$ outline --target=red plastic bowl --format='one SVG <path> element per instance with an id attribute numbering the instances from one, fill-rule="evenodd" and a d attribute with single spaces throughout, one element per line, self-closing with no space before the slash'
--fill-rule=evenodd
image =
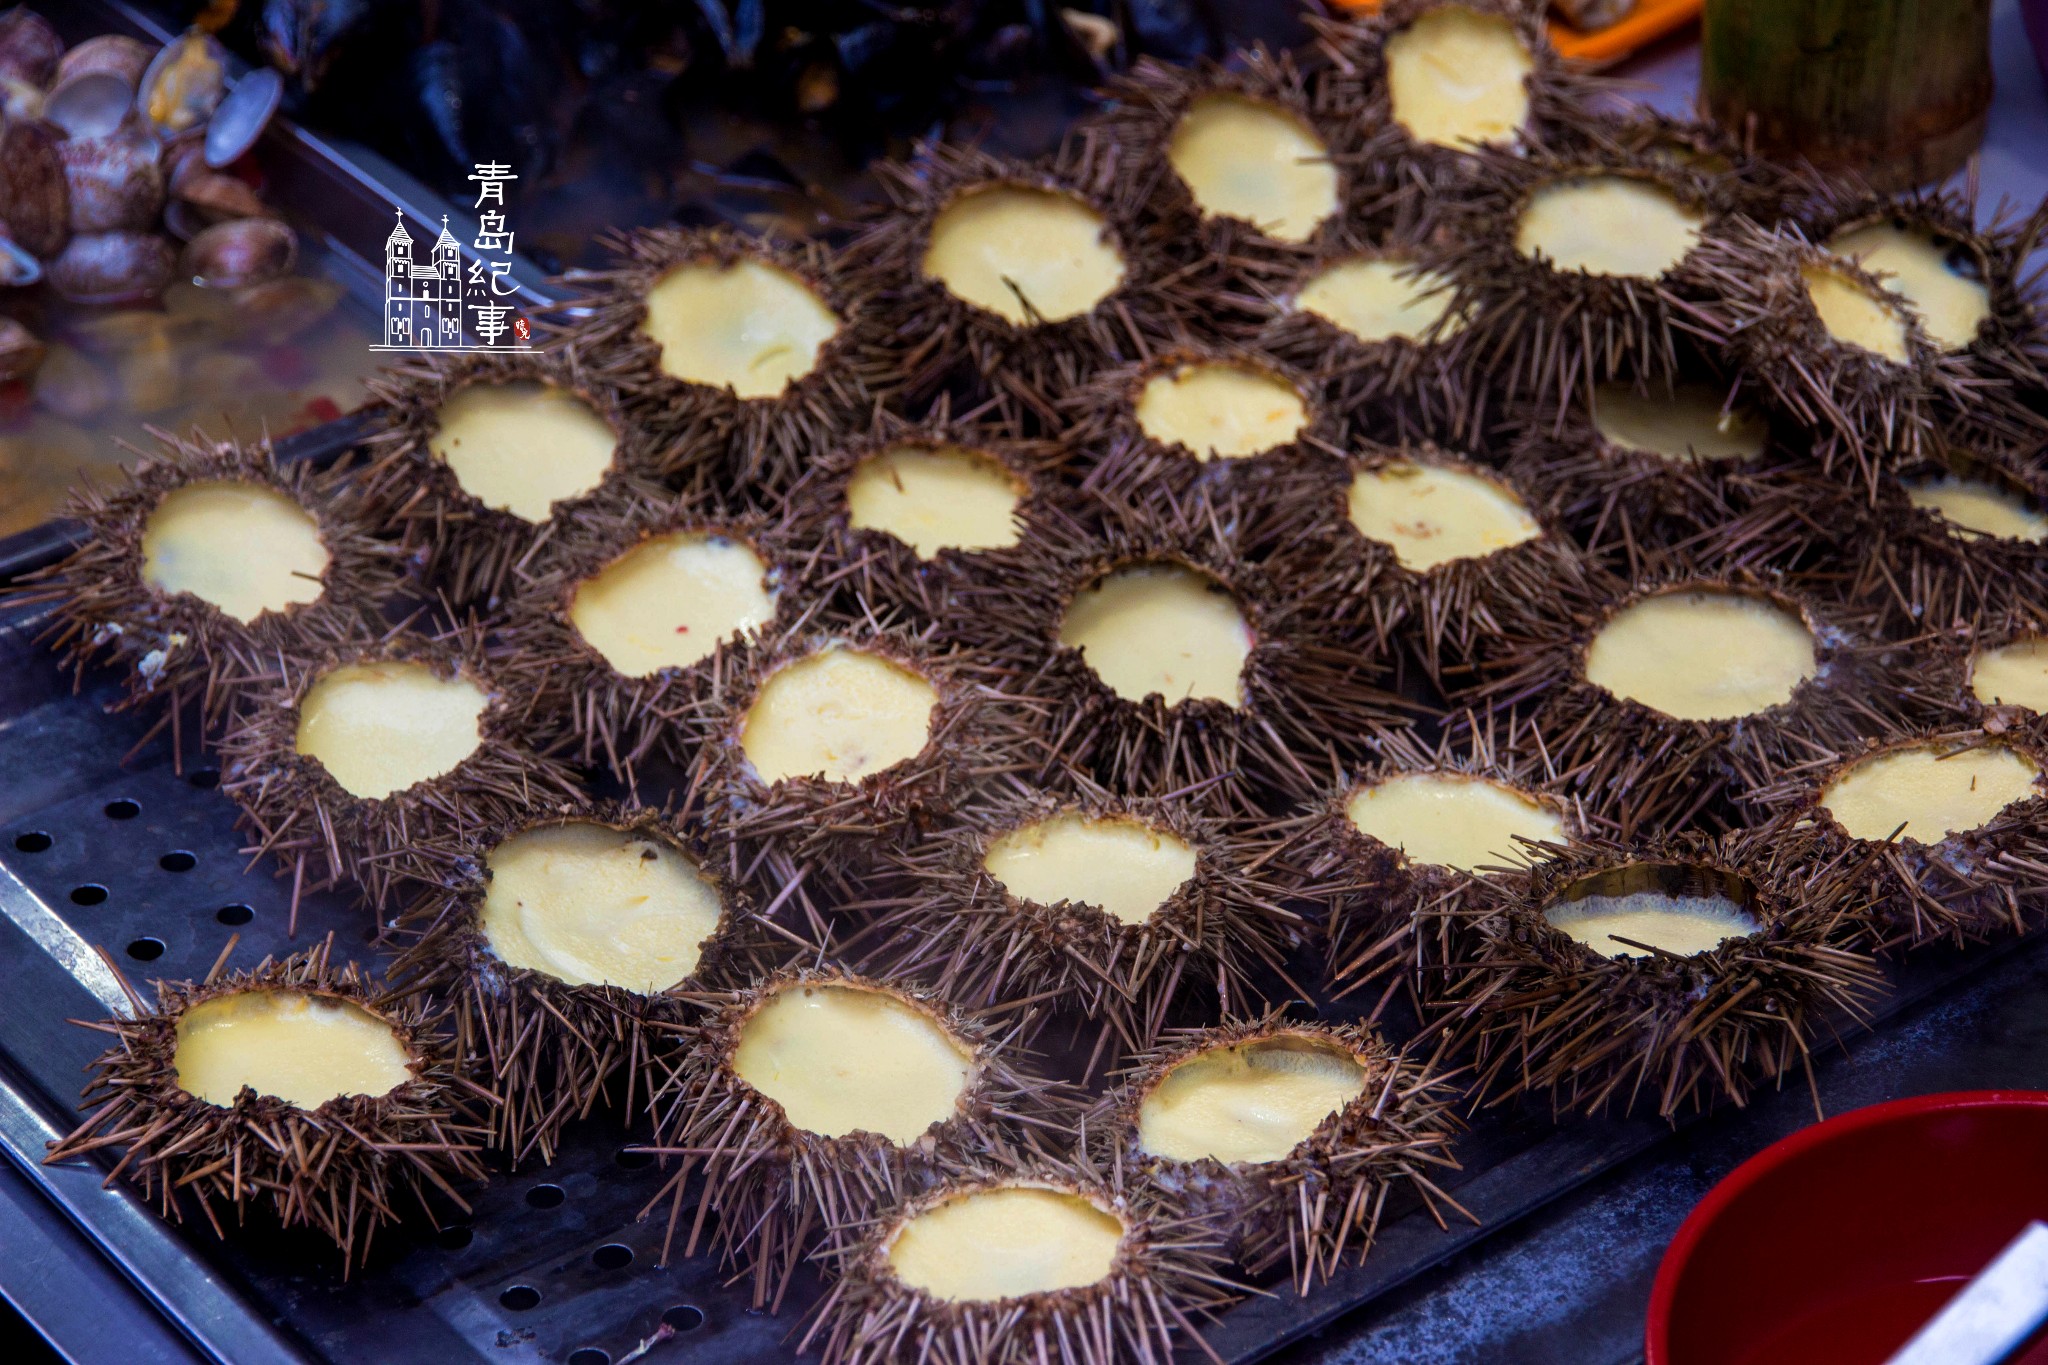
<path id="1" fill-rule="evenodd" d="M 1664 1256 L 1653 1287 L 1646 1337 L 1647 1365 L 1880 1365 L 2033 1218 L 2048 1218 L 2048 1092 L 1990 1091 L 1927 1095 L 1852 1111 L 1798 1132 L 1751 1158 L 1713 1189 L 1687 1219 Z M 2048 1338 L 2039 1337 L 2014 1360 L 2022 1365 L 2048 1365 Z"/>

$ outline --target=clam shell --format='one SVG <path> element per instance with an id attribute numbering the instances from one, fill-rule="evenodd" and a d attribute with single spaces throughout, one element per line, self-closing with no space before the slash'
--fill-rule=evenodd
<path id="1" fill-rule="evenodd" d="M 57 145 L 68 189 L 70 225 L 76 233 L 94 233 L 125 229 L 140 230 L 153 226 L 164 204 L 165 187 L 155 144 L 119 136 L 68 140 Z"/>
<path id="2" fill-rule="evenodd" d="M 70 231 L 67 183 L 56 140 L 48 127 L 31 121 L 11 120 L 0 126 L 0 221 L 4 221 L 7 235 L 24 249 L 45 261 L 62 250 Z"/>
<path id="3" fill-rule="evenodd" d="M 116 231 L 74 236 L 61 254 L 47 268 L 48 279 L 59 294 L 72 302 L 102 304 L 134 302 L 158 296 L 172 278 L 175 265 L 175 252 L 167 240 L 150 232 Z"/>
<path id="4" fill-rule="evenodd" d="M 214 111 L 205 131 L 205 159 L 207 165 L 217 168 L 226 166 L 237 160 L 255 145 L 280 103 L 283 91 L 283 80 L 275 70 L 264 68 L 250 73 L 237 82 Z"/>
<path id="5" fill-rule="evenodd" d="M 188 243 L 182 255 L 182 272 L 196 283 L 209 288 L 234 289 L 275 280 L 289 273 L 296 262 L 297 246 L 295 233 L 284 223 L 269 218 L 245 218 L 222 223 L 206 229 Z"/>
<path id="6" fill-rule="evenodd" d="M 52 85 L 60 85 L 78 76 L 91 73 L 108 74 L 120 79 L 130 92 L 134 91 L 158 50 L 137 39 L 123 35 L 103 35 L 86 40 L 64 53 L 57 66 Z"/>
<path id="7" fill-rule="evenodd" d="M 203 125 L 222 101 L 226 91 L 226 52 L 215 38 L 196 29 L 167 44 L 151 62 L 136 89 L 136 106 L 161 136 L 171 137 Z"/>
<path id="8" fill-rule="evenodd" d="M 25 6 L 18 6 L 0 14 L 0 76 L 17 80 L 39 91 L 48 86 L 54 76 L 64 51 L 63 42 L 49 22 Z"/>
<path id="9" fill-rule="evenodd" d="M 132 88 L 117 74 L 101 71 L 87 71 L 61 78 L 43 102 L 42 116 L 72 137 L 91 138 L 113 135 L 120 130 L 132 112 Z"/>

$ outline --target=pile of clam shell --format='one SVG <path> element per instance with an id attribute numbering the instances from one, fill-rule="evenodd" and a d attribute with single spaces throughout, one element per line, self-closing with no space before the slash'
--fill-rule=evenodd
<path id="1" fill-rule="evenodd" d="M 289 274 L 297 258 L 297 236 L 232 168 L 252 147 L 278 105 L 282 84 L 273 71 L 255 71 L 230 85 L 225 51 L 211 35 L 195 29 L 159 48 L 123 34 L 94 37 L 67 49 L 51 23 L 24 6 L 0 14 L 0 290 L 46 282 L 64 300 L 87 305 L 131 305 L 154 300 L 178 278 L 207 288 L 236 289 Z M 45 345 L 18 320 L 0 318 L 0 380 L 26 378 L 43 363 Z"/>

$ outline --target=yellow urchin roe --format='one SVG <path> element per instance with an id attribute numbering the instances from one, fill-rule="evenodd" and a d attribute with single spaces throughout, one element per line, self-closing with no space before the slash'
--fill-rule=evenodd
<path id="1" fill-rule="evenodd" d="M 352 1002 L 319 994 L 285 990 L 253 990 L 217 996 L 191 1007 L 178 1018 L 172 1063 L 179 1088 L 201 1100 L 227 1108 L 245 1086 L 308 1111 L 344 1095 L 382 1096 L 414 1079 L 406 1047 L 389 1023 Z"/>
<path id="2" fill-rule="evenodd" d="M 1177 1161 L 1212 1159 L 1225 1163 L 1267 1163 L 1281 1159 L 1364 1092 L 1366 1072 L 1353 1054 L 1336 1044 L 1296 1034 L 1205 1049 L 1176 1064 L 1139 1103 L 1139 1144 L 1145 1152 Z"/>
<path id="3" fill-rule="evenodd" d="M 885 1255 L 896 1277 L 908 1286 L 949 1302 L 984 1302 L 1010 1299 L 1096 1284 L 1112 1273 L 1125 1231 L 1120 1217 L 1077 1193 L 1035 1186 L 1013 1185 L 958 1194 L 912 1216 L 897 1228 L 886 1244 Z"/>
<path id="4" fill-rule="evenodd" d="M 1528 121 L 1530 105 L 1527 82 L 1534 70 L 1534 57 L 1509 17 L 1450 4 L 1428 11 L 1385 41 L 1386 80 L 1393 120 L 1421 142 L 1460 148 L 1511 140 Z"/>
<path id="5" fill-rule="evenodd" d="M 764 782 L 811 776 L 842 782 L 858 781 L 918 755 L 929 742 L 932 716 L 939 701 L 931 682 L 892 660 L 853 648 L 832 646 L 782 666 L 765 681 L 743 723 L 741 741 L 744 754 Z"/>
<path id="6" fill-rule="evenodd" d="M 1227 216 L 1249 222 L 1277 241 L 1304 242 L 1339 208 L 1338 174 L 1321 139 L 1303 119 L 1281 107 L 1220 91 L 1196 98 L 1176 124 L 1166 156 L 1204 216 Z"/>
<path id="7" fill-rule="evenodd" d="M 1093 905 L 1122 924 L 1143 924 L 1196 873 L 1196 848 L 1174 834 L 1126 816 L 1095 818 L 1076 812 L 1065 812 L 1007 832 L 992 842 L 984 857 L 984 868 L 1015 897 L 1049 906 L 1065 901 Z"/>
<path id="8" fill-rule="evenodd" d="M 476 751 L 482 742 L 481 719 L 490 698 L 474 681 L 462 676 L 443 677 L 420 663 L 393 661 L 337 666 L 309 687 L 300 704 L 296 751 L 317 761 L 346 792 L 365 799 L 381 799 L 451 771 Z"/>
<path id="9" fill-rule="evenodd" d="M 143 581 L 167 594 L 189 593 L 245 625 L 263 614 L 317 601 L 324 589 L 323 577 L 330 559 L 314 517 L 289 497 L 268 485 L 216 480 L 188 485 L 165 494 L 146 520 L 141 544 Z"/>
<path id="10" fill-rule="evenodd" d="M 1904 364 L 1910 357 L 1907 322 L 1894 305 L 1860 282 L 1837 270 L 1821 266 L 1803 267 L 1802 278 L 1811 304 L 1825 331 L 1834 340 L 1869 352 L 1893 363 Z"/>
<path id="11" fill-rule="evenodd" d="M 773 399 L 815 370 L 823 348 L 837 334 L 842 321 L 805 281 L 779 266 L 745 257 L 724 264 L 710 259 L 681 264 L 662 274 L 649 291 L 642 331 L 659 346 L 662 373 L 685 382 L 730 390 L 740 399 Z"/>
<path id="12" fill-rule="evenodd" d="M 1595 428 L 1606 441 L 1628 449 L 1642 451 L 1681 464 L 1752 458 L 1763 453 L 1768 435 L 1767 424 L 1746 408 L 1724 409 L 1722 394 L 1705 385 L 1682 383 L 1663 393 L 1646 394 L 1621 384 L 1602 384 L 1595 387 L 1592 409 Z"/>
<path id="13" fill-rule="evenodd" d="M 900 1145 L 913 1142 L 933 1125 L 953 1117 L 974 1073 L 972 1053 L 932 1016 L 889 993 L 846 985 L 789 985 L 777 991 L 743 1023 L 732 1065 L 739 1078 L 779 1104 L 793 1126 L 828 1138 L 869 1131 Z"/>
<path id="14" fill-rule="evenodd" d="M 958 298 L 1020 327 L 1062 321 L 1087 314 L 1122 284 L 1126 266 L 1102 216 L 1076 196 L 1023 186 L 993 185 L 972 189 L 954 198 L 935 218 L 921 269 Z"/>
<path id="15" fill-rule="evenodd" d="M 1536 190 L 1524 208 L 1517 232 L 1517 249 L 1525 258 L 1546 260 L 1557 271 L 1655 279 L 1679 265 L 1699 242 L 1705 218 L 1656 183 L 1619 175 L 1596 175 L 1561 181 Z"/>
<path id="16" fill-rule="evenodd" d="M 1883 841 L 1898 830 L 1902 837 L 1935 844 L 1948 835 L 1966 833 L 1989 823 L 2005 807 L 2040 794 L 2040 770 L 2030 757 L 2001 743 L 1959 748 L 1929 743 L 1878 752 L 1858 761 L 1834 778 L 1822 792 L 1821 805 L 1852 838 Z"/>
<path id="17" fill-rule="evenodd" d="M 1713 950 L 1727 940 L 1756 934 L 1762 927 L 1742 905 L 1725 895 L 1681 895 L 1652 889 L 1611 895 L 1590 895 L 1552 907 L 1546 914 L 1550 924 L 1609 958 L 1649 955 L 1641 945 L 1686 957 Z"/>
<path id="18" fill-rule="evenodd" d="M 1061 626 L 1060 642 L 1079 650 L 1085 662 L 1117 696 L 1138 702 L 1155 693 L 1171 704 L 1192 698 L 1220 700 L 1234 707 L 1243 705 L 1242 671 L 1253 646 L 1252 633 L 1233 597 L 1207 576 L 1177 565 L 1143 565 L 1114 571 L 1076 595 Z"/>
<path id="19" fill-rule="evenodd" d="M 1982 265 L 1971 253 L 1942 241 L 1928 231 L 1880 221 L 1839 232 L 1826 243 L 1829 251 L 1852 259 L 1868 273 L 1883 277 L 1888 288 L 1904 297 L 1917 314 L 1930 339 L 1944 351 L 1957 351 L 1971 346 L 1991 312 L 1989 292 L 1981 276 Z"/>
<path id="20" fill-rule="evenodd" d="M 1463 317 L 1446 317 L 1455 299 L 1455 289 L 1448 275 L 1416 268 L 1412 263 L 1393 257 L 1341 260 L 1310 279 L 1296 295 L 1295 307 L 1320 317 L 1367 344 L 1396 340 L 1448 339 L 1463 328 Z"/>
<path id="21" fill-rule="evenodd" d="M 710 657 L 722 643 L 753 633 L 774 617 L 776 597 L 768 582 L 768 567 L 746 542 L 712 533 L 680 532 L 654 537 L 633 548 L 575 587 L 568 612 L 575 631 L 619 673 L 628 677 L 648 677 L 666 668 L 684 668 Z"/>
<path id="22" fill-rule="evenodd" d="M 1993 483 L 1957 477 L 1950 477 L 1907 484 L 1906 491 L 1912 506 L 1935 512 L 1968 538 L 1984 537 L 2034 542 L 2048 541 L 2048 518 L 2011 492 Z"/>
<path id="23" fill-rule="evenodd" d="M 614 462 L 619 437 L 610 424 L 577 395 L 549 384 L 472 385 L 451 396 L 439 411 L 437 431 L 429 438 L 429 450 L 449 468 L 459 486 L 483 505 L 537 524 L 548 519 L 555 504 L 588 494 L 600 486 Z"/>
<path id="24" fill-rule="evenodd" d="M 1425 572 L 1456 560 L 1482 557 L 1540 537 L 1542 528 L 1511 489 L 1483 476 L 1465 471 L 1405 461 L 1393 461 L 1355 473 L 1348 494 L 1349 520 L 1362 536 L 1391 546 L 1400 565 L 1414 572 Z"/>
<path id="25" fill-rule="evenodd" d="M 697 967 L 704 941 L 717 929 L 723 909 L 717 887 L 681 850 L 665 841 L 585 820 L 524 830 L 503 840 L 485 856 L 490 875 L 479 925 L 493 954 L 511 966 L 541 972 L 571 985 L 609 985 L 648 995 L 677 986 Z"/>
<path id="26" fill-rule="evenodd" d="M 1561 815 L 1516 788 L 1488 778 L 1453 772 L 1400 773 L 1354 792 L 1345 808 L 1348 819 L 1357 830 L 1387 845 L 1402 849 L 1411 861 L 1470 871 L 1479 867 L 1525 862 L 1528 856 L 1516 839 L 1560 843 L 1568 836 Z"/>
<path id="27" fill-rule="evenodd" d="M 2026 637 L 1995 648 L 1981 650 L 1973 657 L 1971 668 L 1971 691 L 1977 700 L 1987 705 L 2017 706 L 2035 712 L 2048 713 L 2048 641 L 2038 637 Z"/>
<path id="28" fill-rule="evenodd" d="M 1309 424 L 1307 404 L 1296 387 L 1263 370 L 1235 364 L 1202 362 L 1179 366 L 1146 379 L 1136 402 L 1135 415 L 1142 432 L 1158 442 L 1183 446 L 1201 460 L 1247 458 L 1289 443 Z"/>
<path id="29" fill-rule="evenodd" d="M 1754 714 L 1790 700 L 1799 684 L 1812 676 L 1818 667 L 1813 636 L 1799 616 L 1767 600 L 1732 591 L 1672 591 L 1644 598 L 1617 612 L 1595 636 L 1585 655 L 1585 678 L 1618 697 L 1637 701 L 1669 716 L 1687 720 L 1719 720 Z"/>
<path id="30" fill-rule="evenodd" d="M 850 526 L 887 533 L 911 548 L 921 559 L 931 559 L 944 550 L 981 551 L 1015 547 L 1022 535 L 1015 516 L 1025 494 L 1021 483 L 997 461 L 977 451 L 954 446 L 929 447 L 903 445 L 889 447 L 861 461 L 849 482 L 846 493 Z"/>

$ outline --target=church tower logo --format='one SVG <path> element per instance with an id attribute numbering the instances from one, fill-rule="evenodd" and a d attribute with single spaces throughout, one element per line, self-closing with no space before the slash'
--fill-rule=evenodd
<path id="1" fill-rule="evenodd" d="M 466 253 L 443 217 L 440 234 L 426 245 L 407 229 L 403 208 L 395 208 L 397 220 L 385 244 L 384 340 L 373 351 L 498 352 L 532 350 L 530 323 L 515 312 L 518 285 L 511 277 L 513 233 L 504 225 L 503 184 L 515 177 L 508 166 L 480 162 L 469 179 L 479 182 L 479 226 L 472 253 Z M 497 204 L 497 210 L 484 210 L 485 204 Z"/>

